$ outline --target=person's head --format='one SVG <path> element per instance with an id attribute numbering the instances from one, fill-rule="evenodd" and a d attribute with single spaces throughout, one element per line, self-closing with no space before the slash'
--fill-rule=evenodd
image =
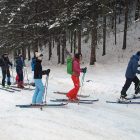
<path id="1" fill-rule="evenodd" d="M 43 54 L 39 53 L 36 53 L 36 55 L 37 59 L 42 60 L 43 58 Z"/>
<path id="2" fill-rule="evenodd" d="M 37 56 L 38 51 L 36 51 L 38 50 L 34 51 L 34 57 L 38 57 Z"/>
<path id="3" fill-rule="evenodd" d="M 82 58 L 82 54 L 80 53 L 76 53 L 74 56 L 76 59 L 81 60 Z"/>
<path id="4" fill-rule="evenodd" d="M 7 58 L 5 57 L 8 57 L 8 53 L 4 53 L 3 56 L 3 57 Z"/>

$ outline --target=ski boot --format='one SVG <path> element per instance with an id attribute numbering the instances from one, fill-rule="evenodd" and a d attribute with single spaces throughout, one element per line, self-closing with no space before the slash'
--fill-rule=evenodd
<path id="1" fill-rule="evenodd" d="M 125 103 L 130 102 L 131 102 L 131 100 L 127 98 L 126 99 L 127 94 L 123 95 L 121 95 L 119 100 L 118 98 L 118 103 L 127 102 Z"/>

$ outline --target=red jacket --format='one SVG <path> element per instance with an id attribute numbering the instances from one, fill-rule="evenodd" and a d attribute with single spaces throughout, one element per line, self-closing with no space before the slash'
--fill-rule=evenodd
<path id="1" fill-rule="evenodd" d="M 78 76 L 79 78 L 81 70 L 80 67 L 80 61 L 78 59 L 74 58 L 73 63 L 73 74 L 71 75 Z"/>

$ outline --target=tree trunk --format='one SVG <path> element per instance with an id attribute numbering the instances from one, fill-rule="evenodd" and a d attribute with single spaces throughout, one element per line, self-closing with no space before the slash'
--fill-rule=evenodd
<path id="1" fill-rule="evenodd" d="M 58 60 L 58 64 L 59 64 L 61 60 L 60 61 L 61 56 L 60 49 L 60 38 L 58 36 L 57 41 L 57 52 Z"/>
<path id="2" fill-rule="evenodd" d="M 28 46 L 28 60 L 32 59 L 31 58 L 30 51 L 30 46 Z"/>
<path id="3" fill-rule="evenodd" d="M 81 53 L 81 23 L 78 28 L 78 53 L 82 54 Z"/>
<path id="4" fill-rule="evenodd" d="M 66 32 L 63 33 L 62 44 L 62 63 L 60 64 L 64 64 L 65 62 L 65 54 L 66 42 Z"/>
<path id="5" fill-rule="evenodd" d="M 26 59 L 26 47 L 24 47 L 26 46 L 22 47 L 22 54 L 24 59 Z"/>
<path id="6" fill-rule="evenodd" d="M 135 21 L 139 19 L 140 17 L 140 13 L 139 15 L 140 9 L 140 0 L 136 0 L 136 6 L 135 17 Z"/>
<path id="7" fill-rule="evenodd" d="M 104 15 L 103 20 L 103 52 L 102 56 L 106 55 L 106 15 Z"/>
<path id="8" fill-rule="evenodd" d="M 73 29 L 71 32 L 71 51 L 70 51 L 72 54 L 73 50 Z"/>
<path id="9" fill-rule="evenodd" d="M 115 46 L 117 43 L 117 16 L 116 9 L 117 5 L 116 0 L 115 0 L 114 9 L 114 28 L 115 40 Z"/>
<path id="10" fill-rule="evenodd" d="M 51 59 L 52 53 L 52 41 L 50 36 L 49 41 L 49 61 Z"/>
<path id="11" fill-rule="evenodd" d="M 125 0 L 125 21 L 124 28 L 124 32 L 123 45 L 122 49 L 126 49 L 127 35 L 127 31 L 128 17 L 128 0 Z"/>
<path id="12" fill-rule="evenodd" d="M 74 33 L 74 55 L 76 52 L 76 33 L 77 33 L 75 28 Z"/>
<path id="13" fill-rule="evenodd" d="M 94 65 L 94 64 L 96 61 L 96 55 L 97 41 L 97 22 L 98 18 L 97 11 L 97 5 L 94 5 L 93 9 L 94 9 L 93 13 L 92 14 L 92 24 L 93 26 L 91 32 L 91 52 L 90 61 L 90 65 Z"/>

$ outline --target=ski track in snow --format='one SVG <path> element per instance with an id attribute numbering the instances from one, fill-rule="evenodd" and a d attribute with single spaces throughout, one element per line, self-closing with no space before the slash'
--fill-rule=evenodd
<path id="1" fill-rule="evenodd" d="M 79 104 L 68 104 L 67 106 L 58 108 L 44 108 L 43 111 L 37 108 L 33 109 L 22 109 L 14 107 L 17 104 L 27 104 L 31 103 L 32 96 L 34 91 L 24 91 L 12 93 L 9 93 L 5 91 L 0 91 L 0 123 L 1 127 L 0 132 L 0 139 L 5 140 L 60 140 L 58 139 L 65 140 L 79 140 L 77 139 L 84 140 L 84 139 L 89 140 L 139 140 L 140 134 L 140 116 L 139 105 L 130 105 L 108 104 L 104 101 L 109 100 L 116 100 L 120 95 L 120 91 L 124 83 L 124 73 L 125 65 L 120 63 L 119 70 L 117 65 L 109 66 L 111 65 L 104 65 L 104 66 L 98 64 L 94 67 L 88 67 L 88 72 L 86 75 L 84 84 L 82 94 L 86 95 L 90 94 L 91 99 L 99 98 L 100 102 L 96 102 L 91 105 Z M 72 88 L 73 85 L 69 75 L 67 75 L 63 66 L 59 68 L 51 67 L 52 70 L 49 81 L 47 102 L 51 99 L 58 98 L 65 98 L 65 95 L 58 95 L 53 93 L 53 91 L 67 91 Z M 134 91 L 132 84 L 128 92 L 129 97 Z M 93 82 L 85 82 L 90 79 Z M 135 100 L 140 102 L 140 99 Z M 45 83 L 45 76 L 43 80 Z"/>

